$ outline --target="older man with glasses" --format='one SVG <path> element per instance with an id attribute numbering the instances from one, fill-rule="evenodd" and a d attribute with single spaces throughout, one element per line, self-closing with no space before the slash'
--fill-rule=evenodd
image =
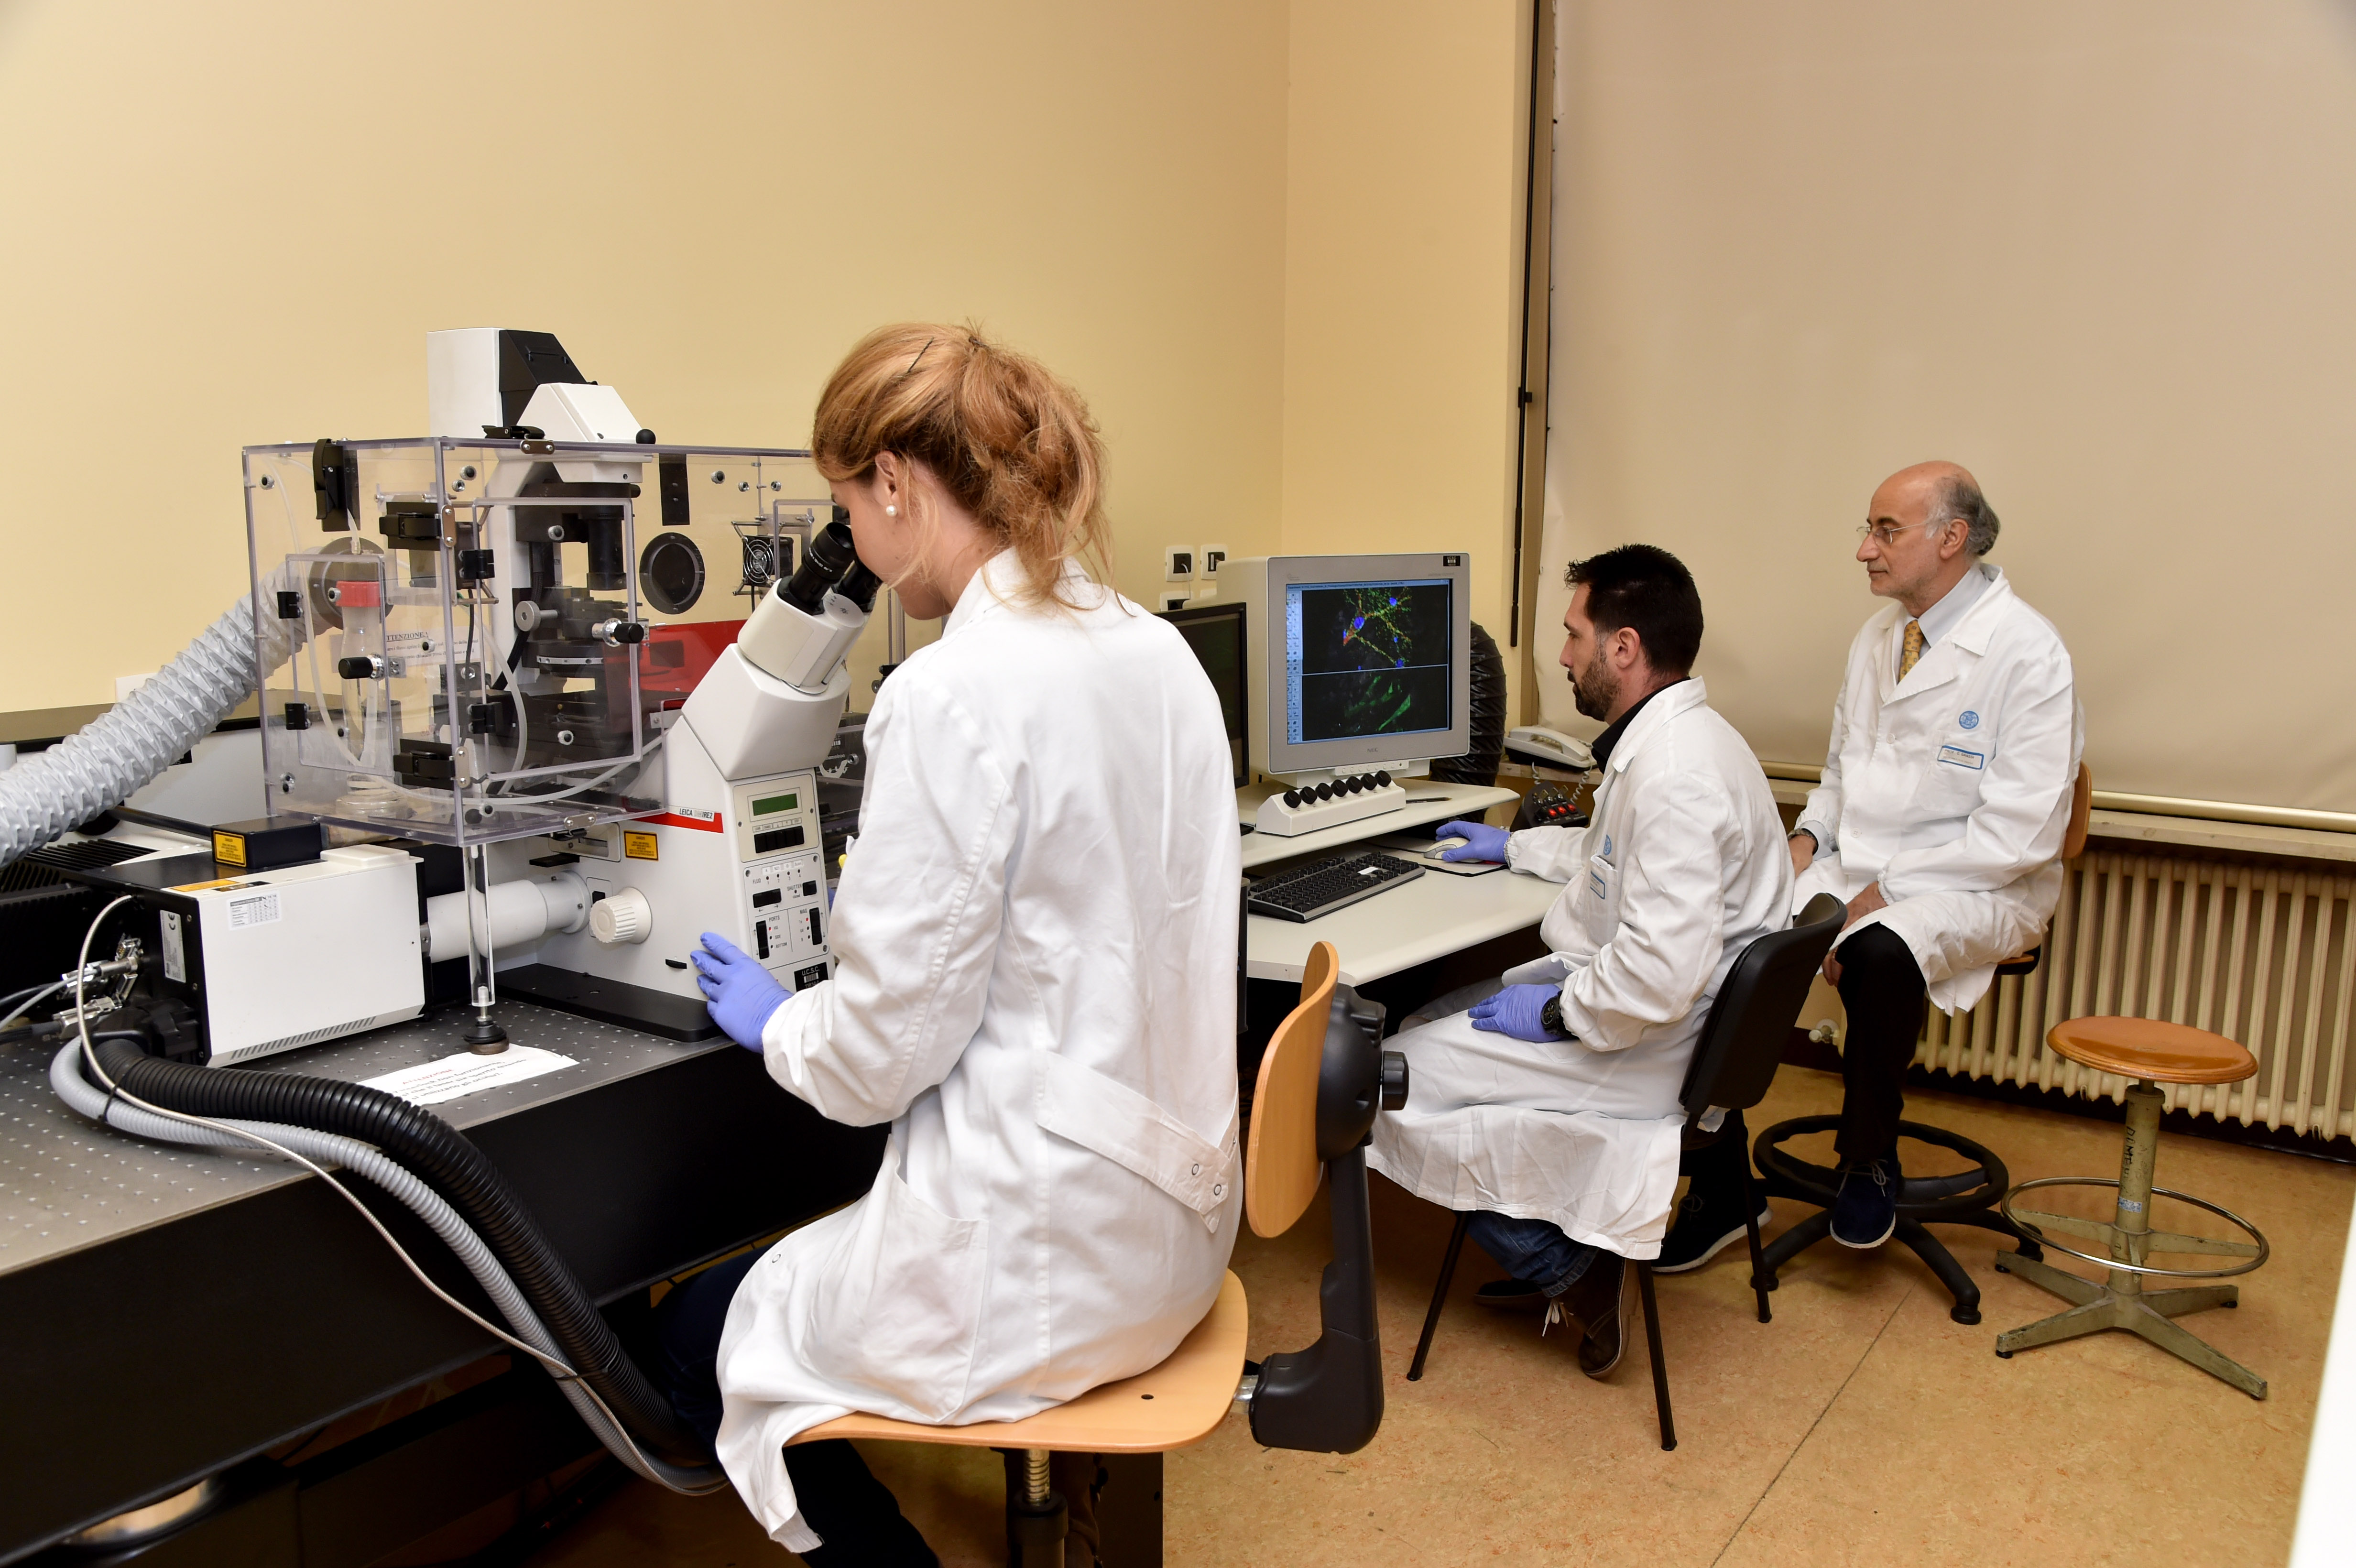
<path id="1" fill-rule="evenodd" d="M 2054 626 L 2019 597 L 1999 569 L 1985 563 L 1999 526 L 1973 475 L 1954 463 L 1924 463 L 1895 473 L 1874 492 L 1857 552 L 1873 594 L 1897 602 L 1869 618 L 1851 647 L 1823 775 L 1790 835 L 1796 910 L 1825 891 L 1847 901 L 1847 925 L 1824 965 L 1848 1014 L 1843 1046 L 1845 1104 L 1835 1148 L 1844 1174 L 1831 1224 L 1834 1239 L 1857 1249 L 1879 1246 L 1895 1230 L 1903 1073 L 1913 1057 L 1926 999 L 1952 1015 L 1971 1009 L 1989 990 L 1997 961 L 2039 943 L 2064 881 L 2059 860 L 2084 736 L 2070 657 Z M 1697 1266 L 1744 1232 L 1738 1167 L 1697 1173 L 1656 1268 L 1663 1274 Z"/>

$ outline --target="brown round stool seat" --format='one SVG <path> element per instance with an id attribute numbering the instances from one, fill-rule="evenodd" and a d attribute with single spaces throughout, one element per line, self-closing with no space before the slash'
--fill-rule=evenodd
<path id="1" fill-rule="evenodd" d="M 2070 1019 L 2054 1026 L 2048 1033 L 2047 1047 L 2064 1058 L 2094 1069 L 2138 1080 L 2183 1084 L 2232 1083 L 2253 1076 L 2258 1069 L 2254 1054 L 2244 1045 L 2213 1032 L 2162 1020 L 2100 1016 Z"/>

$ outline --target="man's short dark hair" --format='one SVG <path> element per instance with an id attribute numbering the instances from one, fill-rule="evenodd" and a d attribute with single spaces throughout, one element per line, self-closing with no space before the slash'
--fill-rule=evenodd
<path id="1" fill-rule="evenodd" d="M 1704 625 L 1702 605 L 1691 573 L 1673 554 L 1650 544 L 1627 544 L 1569 565 L 1565 582 L 1588 587 L 1587 615 L 1601 634 L 1625 628 L 1636 631 L 1649 665 L 1658 673 L 1688 676 L 1700 646 Z"/>

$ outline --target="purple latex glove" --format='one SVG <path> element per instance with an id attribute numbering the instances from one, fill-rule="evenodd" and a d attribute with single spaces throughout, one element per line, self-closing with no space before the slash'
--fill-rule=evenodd
<path id="1" fill-rule="evenodd" d="M 1451 862 L 1472 860 L 1504 862 L 1507 857 L 1506 845 L 1509 835 L 1506 830 L 1473 821 L 1455 820 L 1441 825 L 1435 832 L 1435 838 L 1462 837 L 1466 843 L 1440 854 L 1440 859 Z"/>
<path id="2" fill-rule="evenodd" d="M 766 1021 L 792 993 L 757 961 L 716 933 L 703 933 L 701 950 L 691 952 L 691 958 L 699 972 L 698 984 L 707 998 L 707 1009 L 724 1033 L 741 1046 L 759 1053 L 763 1049 L 762 1036 Z"/>
<path id="3" fill-rule="evenodd" d="M 1474 1004 L 1469 1012 L 1474 1029 L 1506 1033 L 1513 1038 L 1536 1042 L 1561 1040 L 1569 1036 L 1547 1030 L 1539 1021 L 1544 1005 L 1560 996 L 1559 987 L 1542 984 L 1509 985 L 1494 996 Z"/>

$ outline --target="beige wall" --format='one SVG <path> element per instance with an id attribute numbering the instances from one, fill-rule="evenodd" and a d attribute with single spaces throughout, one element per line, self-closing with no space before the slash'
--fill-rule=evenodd
<path id="1" fill-rule="evenodd" d="M 12 612 L 0 627 L 0 710 L 112 699 L 114 676 L 155 669 L 243 591 L 247 575 L 237 451 L 251 442 L 423 432 L 426 331 L 487 324 L 548 329 L 668 441 L 798 445 L 822 379 L 860 332 L 894 318 L 972 318 L 1044 359 L 1089 395 L 1109 441 L 1122 588 L 1150 601 L 1162 542 L 1205 538 L 1204 514 L 1238 553 L 1279 548 L 1284 366 L 1287 13 L 1264 0 L 1146 6 L 1086 4 L 714 5 L 93 5 L 20 0 L 0 7 L 0 421 L 14 452 L 0 521 Z"/>
<path id="2" fill-rule="evenodd" d="M 1510 601 L 1520 320 L 1522 176 L 1526 106 L 1528 5 L 1505 0 L 1437 6 L 1419 0 L 1293 0 L 1289 113 L 1282 541 L 1287 553 L 1464 549 L 1473 553 L 1473 617 L 1505 645 Z"/>
<path id="3" fill-rule="evenodd" d="M 1973 466 L 2005 524 L 1994 560 L 2061 628 L 2077 665 L 2097 788 L 2356 811 L 2356 645 L 2344 599 L 2356 562 L 2340 475 L 2356 418 L 2356 12 L 2339 0 L 2094 0 L 1939 5 L 1807 0 L 1770 6 L 1562 0 L 1548 581 L 1569 556 L 1636 538 L 1684 554 L 1700 579 L 1710 627 L 1699 673 L 1763 759 L 1820 762 L 1846 645 L 1871 611 L 1850 534 L 1879 477 L 1933 455 Z"/>

